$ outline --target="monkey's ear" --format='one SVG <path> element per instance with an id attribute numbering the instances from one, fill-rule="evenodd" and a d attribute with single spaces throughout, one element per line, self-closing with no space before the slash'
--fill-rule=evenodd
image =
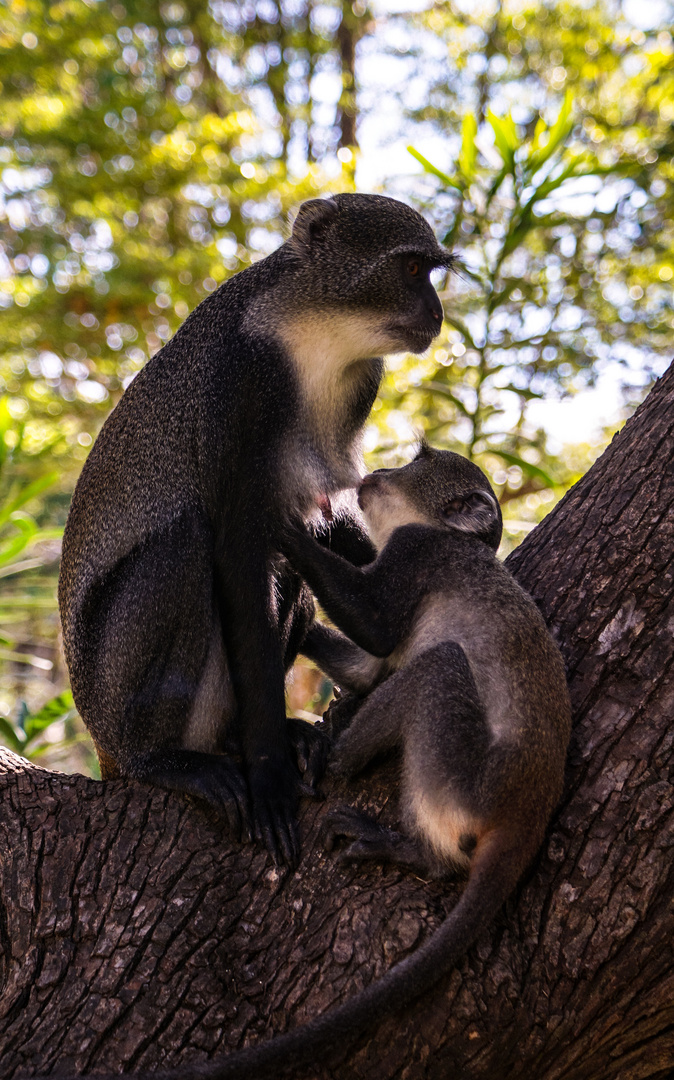
<path id="1" fill-rule="evenodd" d="M 301 248 L 309 249 L 318 241 L 337 215 L 337 205 L 332 199 L 313 199 L 302 204 L 299 209 L 293 225 L 291 239 L 293 244 Z"/>
<path id="2" fill-rule="evenodd" d="M 490 492 L 483 490 L 477 490 L 456 497 L 444 507 L 442 513 L 446 524 L 461 531 L 473 534 L 491 546 L 497 548 L 501 538 L 502 520 L 500 510 L 495 496 Z"/>
<path id="3" fill-rule="evenodd" d="M 417 449 L 414 460 L 419 460 L 424 458 L 433 457 L 433 449 L 423 434 L 418 438 Z"/>

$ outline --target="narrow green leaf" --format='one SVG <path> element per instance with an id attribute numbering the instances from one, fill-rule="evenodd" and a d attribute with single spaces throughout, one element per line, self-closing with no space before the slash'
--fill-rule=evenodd
<path id="1" fill-rule="evenodd" d="M 521 388 L 511 384 L 497 387 L 499 391 L 504 390 L 514 392 L 526 400 L 537 400 L 542 399 L 545 395 L 542 393 L 535 392 L 527 388 Z"/>
<path id="2" fill-rule="evenodd" d="M 89 734 L 82 732 L 55 742 L 46 741 L 29 748 L 22 753 L 31 760 L 36 760 L 48 753 L 53 754 L 58 753 L 63 750 L 68 750 L 77 745 L 83 743 L 89 743 Z"/>
<path id="3" fill-rule="evenodd" d="M 459 331 L 468 343 L 471 348 L 476 348 L 472 335 L 466 325 L 454 315 L 445 315 L 445 322 Z"/>
<path id="4" fill-rule="evenodd" d="M 542 137 L 548 129 L 545 121 L 543 117 L 539 116 L 536 125 L 532 141 L 532 150 L 535 151 L 539 149 Z"/>
<path id="5" fill-rule="evenodd" d="M 473 417 L 463 402 L 450 391 L 448 387 L 441 383 L 431 380 L 432 381 L 423 382 L 419 387 L 420 390 L 430 390 L 431 392 L 438 393 L 450 400 L 464 416 Z"/>
<path id="6" fill-rule="evenodd" d="M 21 594 L 8 597 L 0 597 L 0 617 L 4 616 L 16 618 L 16 609 L 22 610 L 27 609 L 50 610 L 54 608 L 56 600 L 50 591 L 49 595 L 35 596 L 29 593 Z"/>
<path id="7" fill-rule="evenodd" d="M 67 718 L 74 713 L 74 701 L 70 691 L 66 691 L 48 701 L 37 713 L 24 718 L 24 729 L 28 738 L 32 739 L 42 732 L 54 722 Z"/>
<path id="8" fill-rule="evenodd" d="M 24 663 L 45 671 L 50 671 L 53 667 L 52 662 L 37 656 L 6 649 L 0 648 L 0 659 L 18 663 Z"/>
<path id="9" fill-rule="evenodd" d="M 11 499 L 4 505 L 0 511 L 0 525 L 9 519 L 10 515 L 26 504 L 29 500 L 35 497 L 47 488 L 55 483 L 59 477 L 59 473 L 54 471 L 46 474 L 21 489 L 17 496 Z"/>
<path id="10" fill-rule="evenodd" d="M 462 193 L 463 189 L 457 178 L 452 178 L 440 170 L 431 163 L 412 146 L 408 146 L 407 150 L 414 158 L 422 164 L 426 172 L 436 176 L 445 184 Z"/>
<path id="11" fill-rule="evenodd" d="M 472 113 L 467 113 L 464 118 L 462 125 L 462 143 L 459 158 L 459 166 L 460 170 L 467 182 L 470 182 L 474 174 L 477 160 L 477 149 L 475 143 L 478 128 L 476 118 Z"/>
<path id="12" fill-rule="evenodd" d="M 6 539 L 0 546 L 0 565 L 6 564 L 15 558 L 19 553 L 25 549 L 37 532 L 37 526 L 33 519 L 27 515 L 16 512 L 12 517 L 11 523 L 17 531 L 18 535 Z"/>
<path id="13" fill-rule="evenodd" d="M 535 465 L 516 455 L 496 448 L 490 447 L 488 452 L 502 458 L 507 464 L 519 466 L 524 473 L 542 480 L 546 487 L 556 487 L 556 482 L 552 476 L 539 466 Z"/>
<path id="14" fill-rule="evenodd" d="M 543 147 L 538 146 L 535 132 L 532 151 L 525 164 L 526 169 L 531 173 L 537 171 L 554 153 L 560 145 L 567 137 L 573 126 L 574 121 L 571 115 L 573 102 L 571 93 L 568 89 L 559 113 L 550 130 L 547 142 Z"/>
<path id="15" fill-rule="evenodd" d="M 509 175 L 509 169 L 504 166 L 497 174 L 488 190 L 487 195 L 486 206 L 488 208 L 493 198 L 505 179 L 506 176 Z"/>
<path id="16" fill-rule="evenodd" d="M 0 716 L 0 742 L 16 753 L 20 753 L 25 739 L 23 732 L 20 728 L 17 730 L 6 717 Z"/>
<path id="17" fill-rule="evenodd" d="M 517 134 L 516 127 L 511 116 L 498 117 L 490 109 L 486 115 L 494 133 L 496 146 L 508 170 L 512 173 L 514 166 L 514 155 L 520 144 Z"/>

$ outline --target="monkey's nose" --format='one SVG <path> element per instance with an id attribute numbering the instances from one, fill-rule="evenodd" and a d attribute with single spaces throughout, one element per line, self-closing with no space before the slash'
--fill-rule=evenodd
<path id="1" fill-rule="evenodd" d="M 378 485 L 379 479 L 376 473 L 372 473 L 365 476 L 361 481 L 358 490 L 361 491 L 367 487 L 374 487 Z"/>
<path id="2" fill-rule="evenodd" d="M 366 499 L 368 494 L 379 486 L 380 481 L 376 474 L 367 474 L 362 480 L 358 488 L 357 502 L 361 509 L 364 509 L 364 499 Z"/>

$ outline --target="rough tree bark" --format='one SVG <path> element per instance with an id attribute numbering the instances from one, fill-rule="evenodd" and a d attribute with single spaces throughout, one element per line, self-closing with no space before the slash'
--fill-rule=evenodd
<path id="1" fill-rule="evenodd" d="M 672 781 L 674 454 L 674 373 L 673 367 L 588 474 L 509 559 L 509 566 L 537 600 L 558 638 L 568 665 L 575 720 L 565 796 L 540 856 L 504 911 L 439 988 L 401 1016 L 390 1019 L 323 1076 L 369 1080 L 483 1080 L 636 1080 L 674 1076 L 674 997 L 672 863 L 674 785 Z M 277 872 L 259 849 L 233 846 L 216 820 L 177 797 L 124 781 L 101 783 L 44 771 L 4 752 L 0 796 L 2 994 L 0 1000 L 0 1073 L 7 1080 L 69 1067 L 82 1072 L 150 1068 L 202 1061 L 301 1023 L 368 984 L 430 933 L 454 904 L 457 891 L 390 870 L 343 868 L 321 850 L 316 833 L 326 803 L 303 806 L 303 862 L 296 873 Z M 343 789 L 326 786 L 327 806 L 345 797 L 395 820 L 395 766 Z"/>

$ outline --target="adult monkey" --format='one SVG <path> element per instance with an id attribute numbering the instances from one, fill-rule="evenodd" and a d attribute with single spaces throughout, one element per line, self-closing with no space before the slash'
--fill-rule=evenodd
<path id="1" fill-rule="evenodd" d="M 250 837 L 250 804 L 256 836 L 264 841 L 277 862 L 297 863 L 299 849 L 295 813 L 303 785 L 296 759 L 315 783 L 318 769 L 307 746 L 309 727 L 285 721 L 284 673 L 296 655 L 314 610 L 307 590 L 277 552 L 277 530 L 288 515 L 310 516 L 336 492 L 354 486 L 359 475 L 360 437 L 383 373 L 382 353 L 425 350 L 440 330 L 443 310 L 429 277 L 431 269 L 452 264 L 423 218 L 410 207 L 381 195 L 343 194 L 301 205 L 290 239 L 273 254 L 230 279 L 196 308 L 170 342 L 142 369 L 104 425 L 76 486 L 64 537 L 59 593 L 65 650 L 75 702 L 95 742 L 103 778 L 126 776 L 192 795 L 226 814 L 235 837 Z M 355 562 L 367 562 L 372 550 L 353 522 L 343 521 L 333 529 L 332 545 Z M 222 752 L 234 733 L 245 768 Z"/>

